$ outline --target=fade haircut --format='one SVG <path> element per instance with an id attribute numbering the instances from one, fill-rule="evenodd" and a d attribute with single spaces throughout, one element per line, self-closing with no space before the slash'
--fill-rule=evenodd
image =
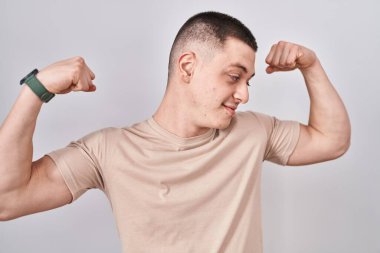
<path id="1" fill-rule="evenodd" d="M 243 42 L 253 49 L 256 53 L 258 47 L 255 38 L 250 31 L 242 22 L 235 18 L 226 14 L 211 11 L 209 12 L 203 12 L 195 15 L 188 19 L 180 29 L 176 36 L 171 49 L 170 54 L 168 70 L 168 76 L 169 80 L 174 70 L 176 60 L 184 50 L 186 50 L 189 45 L 193 43 L 203 44 L 207 44 L 207 50 L 212 52 L 216 49 L 222 49 L 225 43 L 228 38 L 235 38 Z"/>

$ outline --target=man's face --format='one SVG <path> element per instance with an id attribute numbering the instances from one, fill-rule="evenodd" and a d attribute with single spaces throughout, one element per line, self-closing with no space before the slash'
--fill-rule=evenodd
<path id="1" fill-rule="evenodd" d="M 248 88 L 248 83 L 255 72 L 254 66 L 255 56 L 255 52 L 247 45 L 238 39 L 230 38 L 225 43 L 224 48 L 216 52 L 212 59 L 207 61 L 203 61 L 196 67 L 193 78 L 191 82 L 191 106 L 192 116 L 196 125 L 201 128 L 214 128 L 223 129 L 229 126 L 232 118 L 235 114 L 236 109 L 240 103 L 244 104 L 249 100 Z"/>

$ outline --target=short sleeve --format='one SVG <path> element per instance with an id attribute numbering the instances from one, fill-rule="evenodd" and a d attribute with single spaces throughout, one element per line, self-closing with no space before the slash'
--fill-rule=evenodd
<path id="1" fill-rule="evenodd" d="M 265 150 L 264 160 L 266 160 L 282 165 L 286 165 L 290 156 L 293 152 L 298 142 L 300 129 L 300 125 L 299 122 L 287 120 L 280 120 L 275 117 L 270 116 L 262 114 L 256 113 L 256 115 L 266 130 L 267 136 L 267 144 Z"/>
<path id="2" fill-rule="evenodd" d="M 89 189 L 98 188 L 104 191 L 104 186 L 101 171 L 101 163 L 99 159 L 102 155 L 102 149 L 103 135 L 101 130 L 90 134 L 76 141 L 72 142 L 66 147 L 47 154 L 55 163 L 72 195 L 74 201 Z"/>

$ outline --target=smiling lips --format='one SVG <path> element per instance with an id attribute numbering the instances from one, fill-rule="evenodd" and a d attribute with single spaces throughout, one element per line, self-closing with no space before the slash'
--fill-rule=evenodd
<path id="1" fill-rule="evenodd" d="M 231 106 L 225 105 L 223 104 L 224 107 L 231 116 L 234 116 L 235 115 L 235 111 L 237 107 L 235 106 Z"/>

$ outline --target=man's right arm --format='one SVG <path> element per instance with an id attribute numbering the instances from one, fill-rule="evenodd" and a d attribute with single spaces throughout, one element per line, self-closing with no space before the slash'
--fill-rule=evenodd
<path id="1" fill-rule="evenodd" d="M 22 216 L 55 208 L 67 204 L 72 200 L 72 196 L 54 162 L 47 156 L 33 162 L 33 147 L 32 140 L 38 115 L 43 103 L 33 92 L 28 86 L 24 85 L 15 103 L 7 117 L 4 121 L 0 128 L 0 221 L 9 220 Z M 93 85 L 92 81 L 95 77 L 93 73 L 88 67 L 81 57 L 76 57 L 70 59 L 58 62 L 48 66 L 37 74 L 37 77 L 51 93 L 64 94 L 73 91 L 95 91 L 96 87 Z"/>

